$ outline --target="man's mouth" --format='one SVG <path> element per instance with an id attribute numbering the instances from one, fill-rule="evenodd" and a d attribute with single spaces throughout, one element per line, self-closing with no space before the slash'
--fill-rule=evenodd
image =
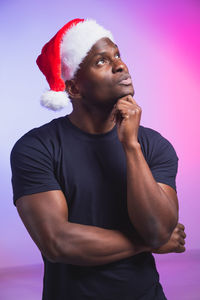
<path id="1" fill-rule="evenodd" d="M 132 84 L 132 82 L 131 78 L 129 74 L 125 74 L 127 75 L 123 75 L 118 82 L 118 84 L 123 85 L 128 85 Z"/>

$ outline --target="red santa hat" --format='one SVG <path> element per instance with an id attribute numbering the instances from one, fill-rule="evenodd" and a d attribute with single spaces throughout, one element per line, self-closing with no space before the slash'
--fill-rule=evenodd
<path id="1" fill-rule="evenodd" d="M 63 26 L 49 42 L 45 44 L 40 55 L 38 57 L 36 62 L 39 68 L 45 76 L 50 86 L 50 90 L 45 92 L 41 98 L 41 104 L 46 107 L 53 110 L 59 110 L 66 106 L 69 102 L 69 98 L 65 89 L 65 81 L 73 78 L 78 69 L 80 64 L 87 55 L 89 51 L 96 42 L 103 37 L 107 37 L 114 42 L 114 40 L 111 32 L 105 29 L 94 20 L 84 19 L 74 19 Z"/>

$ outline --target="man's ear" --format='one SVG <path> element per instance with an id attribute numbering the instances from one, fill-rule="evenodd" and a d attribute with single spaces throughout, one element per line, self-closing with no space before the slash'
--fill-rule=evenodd
<path id="1" fill-rule="evenodd" d="M 66 81 L 65 84 L 66 88 L 65 89 L 68 94 L 70 98 L 77 100 L 81 98 L 80 92 L 77 84 L 75 80 L 73 79 Z"/>

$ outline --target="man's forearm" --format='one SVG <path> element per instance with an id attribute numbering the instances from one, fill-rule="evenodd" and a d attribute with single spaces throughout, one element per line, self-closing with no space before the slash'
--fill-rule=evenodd
<path id="1" fill-rule="evenodd" d="M 141 150 L 140 144 L 136 143 L 135 145 L 128 147 L 124 147 L 126 155 L 127 167 L 127 203 L 129 216 L 133 225 L 146 243 L 155 248 L 166 242 L 170 236 L 177 222 L 177 211 L 173 200 L 168 198 L 166 194 L 154 179 Z"/>
<path id="2" fill-rule="evenodd" d="M 52 260 L 54 262 L 58 262 L 87 266 L 101 265 L 109 263 L 125 258 L 135 255 L 139 253 L 147 251 L 151 251 L 151 248 L 142 244 L 136 237 L 131 237 L 126 234 L 116 230 L 103 229 L 98 227 L 79 224 L 67 222 L 60 230 L 54 242 L 55 254 Z"/>

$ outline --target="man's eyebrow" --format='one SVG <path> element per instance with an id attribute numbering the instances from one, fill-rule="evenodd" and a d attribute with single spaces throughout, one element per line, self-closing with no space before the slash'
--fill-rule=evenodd
<path id="1" fill-rule="evenodd" d="M 102 51 L 104 52 L 100 52 L 93 55 L 93 57 L 100 55 L 103 55 L 107 53 L 106 51 Z M 115 43 L 114 45 L 116 49 L 117 47 L 118 52 L 119 51 L 118 47 Z"/>

